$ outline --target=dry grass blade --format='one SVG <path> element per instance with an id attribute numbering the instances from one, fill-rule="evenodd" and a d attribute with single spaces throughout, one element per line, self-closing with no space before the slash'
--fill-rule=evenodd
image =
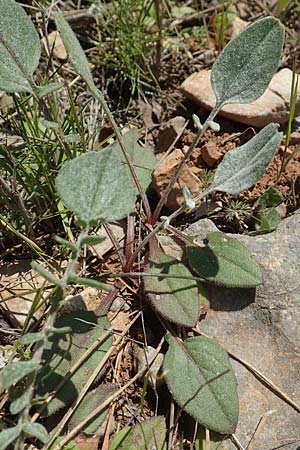
<path id="1" fill-rule="evenodd" d="M 48 449 L 54 441 L 59 435 L 70 418 L 86 394 L 88 390 L 97 377 L 103 367 L 122 340 L 131 327 L 140 316 L 140 311 L 124 330 L 121 335 L 117 338 L 115 342 L 96 368 L 86 383 L 81 392 L 79 396 L 59 424 L 52 436 L 50 440 L 44 448 L 44 450 Z M 87 355 L 91 353 L 91 348 L 82 356 L 85 356 L 84 360 L 86 359 Z M 83 359 L 81 357 L 81 365 Z M 79 367 L 77 362 L 76 366 Z M 100 408 L 104 410 L 104 407 Z M 93 347 L 92 351 L 95 349 Z M 35 419 L 35 416 L 32 418 Z M 99 345 L 99 341 L 97 344 Z"/>
<path id="2" fill-rule="evenodd" d="M 104 402 L 100 405 L 90 414 L 64 438 L 61 441 L 53 450 L 62 450 L 66 444 L 72 440 L 85 426 L 87 424 L 103 410 L 113 401 L 121 394 L 125 391 L 139 378 L 140 378 L 147 369 L 148 368 L 144 367 L 138 371 L 136 375 L 127 383 L 123 386 Z M 159 352 L 163 344 L 165 338 L 163 337 L 160 342 L 153 357 L 149 361 L 149 367 L 153 363 Z M 50 445 L 54 441 L 52 439 L 47 445 L 42 448 L 42 450 L 48 450 Z"/>
<path id="3" fill-rule="evenodd" d="M 262 416 L 251 439 L 248 444 L 246 448 L 246 450 L 253 450 L 256 443 L 268 419 L 273 412 L 274 411 L 269 411 L 263 416 Z"/>

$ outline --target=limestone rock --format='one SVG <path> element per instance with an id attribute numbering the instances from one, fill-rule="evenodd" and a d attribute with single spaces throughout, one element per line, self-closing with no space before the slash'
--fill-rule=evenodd
<path id="1" fill-rule="evenodd" d="M 220 112 L 221 115 L 232 120 L 252 126 L 262 127 L 272 122 L 283 124 L 288 121 L 290 105 L 289 107 L 292 70 L 285 68 L 275 74 L 264 94 L 254 102 L 247 104 L 243 104 L 225 105 Z M 193 74 L 184 81 L 181 86 L 182 92 L 189 98 L 198 103 L 206 109 L 211 110 L 215 103 L 215 96 L 212 89 L 210 81 L 210 70 L 204 70 Z M 300 86 L 299 84 L 297 100 L 297 109 L 300 105 Z"/>
<path id="2" fill-rule="evenodd" d="M 0 304 L 4 317 L 8 318 L 14 327 L 18 328 L 22 328 L 33 304 L 38 288 L 41 288 L 45 284 L 45 280 L 31 268 L 31 260 L 21 260 L 10 264 L 2 264 L 0 267 L 0 283 L 1 287 L 0 292 Z M 39 308 L 34 314 L 35 319 L 39 318 L 43 312 L 43 308 Z M 43 297 L 46 297 L 49 293 L 49 289 L 43 292 Z"/>
<path id="3" fill-rule="evenodd" d="M 248 24 L 248 22 L 243 20 L 237 16 L 236 16 L 230 24 L 229 26 L 230 28 L 230 34 L 232 38 L 236 37 L 239 33 L 245 29 Z"/>
<path id="4" fill-rule="evenodd" d="M 300 131 L 296 130 L 291 133 L 290 140 L 290 144 L 292 145 L 296 145 L 300 143 Z"/>
<path id="5" fill-rule="evenodd" d="M 169 210 L 173 211 L 180 207 L 183 203 L 184 197 L 183 199 L 182 189 L 185 185 L 189 189 L 193 197 L 199 194 L 201 186 L 199 178 L 185 165 L 184 169 L 183 169 L 178 181 L 174 185 L 167 199 L 166 205 Z M 169 154 L 155 170 L 152 175 L 153 185 L 159 196 L 162 196 L 170 180 L 174 174 L 181 160 L 184 156 L 182 150 L 176 149 L 171 153 Z"/>
<path id="6" fill-rule="evenodd" d="M 222 154 L 216 145 L 216 143 L 211 141 L 209 141 L 202 147 L 201 151 L 201 155 L 203 159 L 209 168 L 215 167 L 222 157 Z"/>
<path id="7" fill-rule="evenodd" d="M 62 60 L 66 60 L 67 58 L 67 53 L 59 33 L 58 31 L 52 31 L 48 36 L 49 48 L 51 52 L 53 47 L 53 54 L 57 59 Z M 47 39 L 43 38 L 43 42 L 45 46 L 47 45 L 46 40 Z"/>
<path id="8" fill-rule="evenodd" d="M 105 240 L 99 244 L 95 245 L 91 247 L 90 248 L 91 253 L 99 258 L 103 257 L 106 253 L 114 248 L 113 244 L 107 232 L 104 227 L 105 226 L 101 226 L 99 230 L 97 232 L 98 235 L 106 237 L 105 238 Z M 109 224 L 109 226 L 114 235 L 118 241 L 121 245 L 124 240 L 125 235 L 124 233 L 124 229 L 121 225 L 117 224 Z"/>
<path id="9" fill-rule="evenodd" d="M 293 216 L 283 220 L 277 230 L 269 234 L 254 236 L 233 235 L 234 237 L 247 246 L 262 268 L 264 283 L 256 289 L 223 289 L 212 286 L 207 286 L 211 307 L 205 319 L 199 323 L 201 331 L 216 339 L 224 348 L 256 368 L 295 402 L 300 405 L 300 385 L 299 381 L 300 365 L 300 268 L 299 264 L 300 242 L 300 212 L 296 212 Z M 257 425 L 262 416 L 270 414 L 255 446 L 257 450 L 268 450 L 279 448 L 294 450 L 298 449 L 299 441 L 293 443 L 293 439 L 300 439 L 295 430 L 299 430 L 300 416 L 294 409 L 274 394 L 240 363 L 231 360 L 237 377 L 240 402 L 240 416 L 236 435 L 245 449 Z M 208 231 L 212 231 L 215 227 L 210 220 L 203 220 L 191 225 L 185 232 L 201 239 L 205 237 Z M 236 450 L 235 445 L 228 439 L 220 446 L 224 450 Z"/>
<path id="10" fill-rule="evenodd" d="M 177 136 L 181 131 L 185 123 L 185 118 L 181 116 L 176 116 L 161 126 L 159 131 L 158 138 L 158 144 L 157 148 L 159 152 L 163 152 L 167 151 L 171 144 L 173 143 Z"/>

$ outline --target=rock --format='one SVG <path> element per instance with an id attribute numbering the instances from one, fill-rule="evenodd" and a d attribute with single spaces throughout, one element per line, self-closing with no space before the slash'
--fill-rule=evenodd
<path id="1" fill-rule="evenodd" d="M 42 287 L 46 281 L 31 268 L 31 260 L 21 260 L 16 262 L 8 264 L 2 264 L 0 267 L 0 283 L 1 287 L 0 294 L 0 304 L 4 317 L 9 319 L 13 326 L 17 328 L 22 328 L 33 305 L 34 300 L 37 293 L 37 289 Z M 43 306 L 34 313 L 34 318 L 37 319 L 42 316 Z M 49 293 L 49 289 L 45 289 L 43 292 L 43 297 L 46 297 Z M 40 298 L 39 304 L 42 299 Z"/>
<path id="2" fill-rule="evenodd" d="M 256 289 L 222 289 L 211 285 L 207 287 L 211 307 L 204 320 L 199 323 L 201 331 L 214 338 L 227 350 L 256 368 L 276 385 L 296 403 L 300 405 L 300 385 L 299 381 L 300 365 L 300 267 L 299 263 L 300 243 L 300 212 L 296 212 L 292 217 L 284 219 L 276 231 L 271 233 L 257 236 L 234 235 L 234 237 L 247 246 L 262 268 L 264 283 Z M 300 415 L 264 385 L 248 370 L 241 363 L 231 360 L 237 377 L 240 406 L 240 416 L 236 435 L 245 449 L 262 416 L 272 411 L 258 438 L 255 449 L 260 450 L 269 450 L 282 447 L 287 450 L 296 450 L 299 442 L 292 441 L 300 438 L 294 433 L 300 427 Z M 208 232 L 216 229 L 212 222 L 207 219 L 193 224 L 185 231 L 189 234 L 198 236 L 198 240 L 202 240 Z M 235 444 L 228 440 L 222 443 L 222 450 L 236 450 Z"/>
<path id="3" fill-rule="evenodd" d="M 296 145 L 300 143 L 300 131 L 296 130 L 298 131 L 293 131 L 290 136 L 290 144 L 292 145 Z"/>
<path id="4" fill-rule="evenodd" d="M 276 73 L 273 78 L 264 94 L 254 102 L 247 104 L 242 104 L 226 105 L 220 110 L 220 115 L 235 121 L 243 123 L 251 126 L 262 127 L 272 122 L 283 124 L 288 122 L 290 105 L 289 101 L 292 76 L 292 70 L 285 68 Z M 215 96 L 212 89 L 210 81 L 210 70 L 204 70 L 193 74 L 184 81 L 181 86 L 182 92 L 189 98 L 198 103 L 206 109 L 211 110 L 215 103 Z M 300 105 L 300 85 L 299 83 L 297 102 L 297 109 Z"/>
<path id="5" fill-rule="evenodd" d="M 0 109 L 2 114 L 7 114 L 11 108 L 12 109 L 14 106 L 14 100 L 12 96 L 7 94 L 6 92 L 0 92 Z"/>
<path id="6" fill-rule="evenodd" d="M 209 168 L 215 167 L 217 163 L 218 163 L 222 156 L 222 154 L 216 145 L 216 143 L 211 141 L 209 141 L 202 147 L 201 151 L 201 155 L 203 159 Z"/>
<path id="7" fill-rule="evenodd" d="M 92 311 L 96 310 L 99 306 L 101 302 L 101 291 L 98 289 L 90 287 L 87 287 L 79 293 L 75 295 L 70 295 L 66 297 L 66 301 L 67 299 L 69 303 L 64 306 L 64 313 L 68 313 L 74 311 L 80 311 L 85 310 Z"/>
<path id="8" fill-rule="evenodd" d="M 157 149 L 159 152 L 163 152 L 167 151 L 178 135 L 182 130 L 185 124 L 185 118 L 181 116 L 176 116 L 161 126 L 159 131 L 158 138 L 158 144 Z"/>
<path id="9" fill-rule="evenodd" d="M 182 188 L 185 186 L 189 189 L 193 197 L 200 193 L 201 183 L 198 177 L 185 165 L 180 176 L 178 181 L 174 185 L 167 199 L 166 204 L 167 208 L 171 211 L 173 211 L 180 207 L 183 203 L 184 199 L 182 192 Z M 159 196 L 162 196 L 170 180 L 174 174 L 180 162 L 184 155 L 182 151 L 176 148 L 172 153 L 170 153 L 154 171 L 152 177 L 154 187 Z"/>
<path id="10" fill-rule="evenodd" d="M 241 19 L 240 19 L 237 15 L 229 25 L 230 33 L 230 34 L 232 38 L 236 37 L 239 33 L 245 29 L 248 24 L 248 22 Z"/>
<path id="11" fill-rule="evenodd" d="M 152 359 L 157 352 L 156 349 L 150 346 L 146 346 L 145 348 L 137 347 L 134 353 L 135 363 L 137 367 L 137 371 L 144 369 L 146 373 L 142 374 L 142 380 L 148 375 L 150 385 L 154 388 L 164 383 L 164 379 L 163 375 L 162 366 L 164 358 L 164 353 L 158 353 L 156 358 L 149 369 L 147 371 L 148 365 L 148 361 Z"/>
<path id="12" fill-rule="evenodd" d="M 48 39 L 49 47 L 50 52 L 53 51 L 53 54 L 57 59 L 62 60 L 66 60 L 68 56 L 61 38 L 59 32 L 57 31 L 53 31 L 48 35 Z M 47 42 L 46 38 L 43 38 L 42 41 L 45 47 L 47 48 Z"/>
<path id="13" fill-rule="evenodd" d="M 138 105 L 140 113 L 142 117 L 144 125 L 147 128 L 151 128 L 155 125 L 154 124 L 152 117 L 153 110 L 151 105 L 147 102 L 145 102 L 141 99 L 138 100 Z"/>
<path id="14" fill-rule="evenodd" d="M 101 226 L 99 230 L 97 232 L 98 235 L 103 236 L 106 238 L 103 242 L 94 246 L 90 247 L 91 253 L 99 258 L 103 257 L 106 253 L 114 248 L 114 247 L 110 238 L 108 234 L 103 226 Z M 125 236 L 123 227 L 117 224 L 109 224 L 110 229 L 111 229 L 119 243 L 123 241 Z"/>

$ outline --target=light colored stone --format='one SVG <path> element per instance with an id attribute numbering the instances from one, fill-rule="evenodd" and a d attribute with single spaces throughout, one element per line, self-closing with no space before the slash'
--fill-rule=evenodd
<path id="1" fill-rule="evenodd" d="M 262 127 L 272 122 L 283 124 L 287 122 L 289 117 L 289 102 L 291 85 L 292 73 L 291 69 L 281 69 L 273 78 L 269 86 L 265 92 L 260 98 L 253 102 L 248 104 L 243 104 L 225 105 L 220 112 L 221 115 L 232 120 L 252 126 Z M 215 96 L 210 83 L 210 70 L 204 70 L 193 74 L 184 81 L 181 86 L 182 92 L 189 98 L 198 103 L 206 109 L 211 110 L 215 103 Z M 297 101 L 298 109 L 300 102 L 300 82 L 299 84 Z"/>
<path id="2" fill-rule="evenodd" d="M 38 288 L 41 288 L 45 284 L 45 280 L 31 268 L 31 260 L 21 260 L 8 264 L 2 264 L 0 267 L 0 305 L 3 312 L 4 316 L 8 318 L 14 327 L 18 328 L 22 328 L 33 304 Z M 34 314 L 34 316 L 37 320 L 41 315 L 44 309 L 42 306 Z M 50 292 L 46 288 L 39 302 Z"/>
<path id="3" fill-rule="evenodd" d="M 7 114 L 9 110 L 10 109 L 14 107 L 14 101 L 13 97 L 5 92 L 0 92 L 0 109 L 3 114 Z"/>
<path id="4" fill-rule="evenodd" d="M 296 145 L 300 143 L 300 131 L 296 130 L 297 131 L 293 131 L 290 136 L 290 144 L 292 145 Z"/>
<path id="5" fill-rule="evenodd" d="M 51 52 L 53 48 L 53 55 L 58 59 L 62 60 L 66 60 L 68 56 L 61 38 L 59 32 L 57 31 L 53 31 L 48 35 L 48 39 L 50 52 Z M 47 47 L 47 43 L 46 38 L 43 38 L 43 43 L 45 47 Z"/>
<path id="6" fill-rule="evenodd" d="M 134 354 L 135 360 L 137 367 L 137 371 L 144 369 L 146 373 L 143 373 L 142 378 L 143 380 L 147 376 L 149 380 L 150 385 L 155 388 L 165 382 L 164 381 L 162 367 L 164 358 L 164 354 L 158 353 L 155 359 L 150 368 L 148 368 L 148 361 L 152 359 L 155 355 L 157 353 L 156 349 L 150 346 L 143 348 L 137 347 L 137 348 Z"/>
<path id="7" fill-rule="evenodd" d="M 178 135 L 182 130 L 184 126 L 185 122 L 185 118 L 181 116 L 176 116 L 161 126 L 159 131 L 158 138 L 158 144 L 157 149 L 159 152 L 163 152 L 167 151 Z"/>
<path id="8" fill-rule="evenodd" d="M 220 160 L 222 156 L 222 154 L 216 145 L 216 143 L 211 141 L 209 141 L 202 147 L 201 152 L 201 156 L 209 168 L 211 168 L 215 166 Z"/>
<path id="9" fill-rule="evenodd" d="M 248 22 L 243 20 L 237 16 L 236 16 L 229 26 L 230 32 L 232 38 L 236 37 L 239 33 L 245 29 L 248 24 Z"/>
<path id="10" fill-rule="evenodd" d="M 259 263 L 263 273 L 263 284 L 255 289 L 224 289 L 211 285 L 206 287 L 211 307 L 204 320 L 200 322 L 200 330 L 218 341 L 224 348 L 254 367 L 262 373 L 296 403 L 300 405 L 300 385 L 299 381 L 300 365 L 300 268 L 299 264 L 300 244 L 300 212 L 296 212 L 293 216 L 283 220 L 277 230 L 271 233 L 257 236 L 233 235 L 248 248 Z M 239 424 L 235 433 L 242 445 L 246 448 L 262 416 L 268 415 L 268 419 L 259 436 L 255 449 L 260 450 L 269 450 L 282 447 L 287 450 L 297 450 L 300 444 L 292 441 L 299 439 L 300 417 L 299 413 L 277 396 L 240 363 L 231 360 L 237 377 L 240 408 Z M 186 231 L 189 235 L 198 236 L 198 242 L 202 242 L 208 232 L 217 229 L 210 220 L 202 220 L 191 225 Z M 224 450 L 236 450 L 235 445 L 228 439 L 220 446 Z"/>
<path id="11" fill-rule="evenodd" d="M 182 192 L 182 188 L 185 186 L 189 189 L 193 197 L 200 193 L 201 183 L 198 177 L 192 173 L 192 171 L 185 165 L 179 179 L 174 185 L 167 199 L 166 204 L 167 208 L 171 211 L 173 211 L 180 207 L 183 203 L 184 199 Z M 153 173 L 153 185 L 159 196 L 162 196 L 170 180 L 174 174 L 180 162 L 184 156 L 182 150 L 176 149 L 165 158 L 158 166 Z"/>
<path id="12" fill-rule="evenodd" d="M 106 253 L 114 248 L 114 247 L 110 238 L 108 234 L 103 226 L 100 226 L 102 227 L 98 230 L 97 234 L 105 237 L 105 240 L 99 244 L 90 247 L 91 253 L 99 258 L 103 257 Z M 125 236 L 123 227 L 117 224 L 109 224 L 109 226 L 114 234 L 118 242 L 122 245 Z"/>

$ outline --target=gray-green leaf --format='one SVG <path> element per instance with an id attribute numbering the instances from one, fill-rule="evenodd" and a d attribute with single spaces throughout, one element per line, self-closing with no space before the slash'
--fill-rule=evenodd
<path id="1" fill-rule="evenodd" d="M 207 245 L 201 248 L 200 247 L 191 245 L 187 246 L 187 253 L 190 265 L 195 272 L 209 282 L 212 283 L 229 287 L 242 287 L 246 288 L 254 287 L 262 283 L 262 274 L 259 266 L 251 254 L 249 250 L 236 240 L 229 237 L 225 234 L 220 232 L 210 232 L 207 237 Z"/>
<path id="2" fill-rule="evenodd" d="M 16 361 L 9 364 L 3 368 L 0 374 L 0 386 L 5 389 L 9 388 L 28 375 L 39 368 L 39 364 L 35 362 L 29 361 Z"/>
<path id="3" fill-rule="evenodd" d="M 25 392 L 18 397 L 12 401 L 9 407 L 11 415 L 12 414 L 17 414 L 20 412 L 27 406 L 28 402 L 28 394 L 29 393 Z"/>
<path id="4" fill-rule="evenodd" d="M 166 427 L 164 418 L 161 416 L 157 416 L 139 423 L 130 430 L 126 426 L 125 429 L 120 431 L 121 437 L 117 435 L 113 440 L 108 450 L 142 450 L 149 449 L 162 450 L 166 448 L 165 444 L 166 434 Z"/>
<path id="5" fill-rule="evenodd" d="M 178 324 L 182 326 L 191 327 L 197 323 L 200 313 L 200 305 L 198 295 L 197 283 L 194 280 L 168 277 L 164 278 L 149 277 L 144 277 L 144 283 L 147 296 L 153 307 L 165 318 L 170 321 Z M 159 250 L 151 252 L 147 269 L 148 273 L 164 273 L 170 276 L 192 276 L 189 270 L 180 262 L 174 258 L 165 254 Z"/>
<path id="6" fill-rule="evenodd" d="M 8 448 L 13 441 L 20 435 L 21 431 L 21 430 L 20 426 L 16 426 L 14 427 L 2 430 L 0 433 L 0 450 L 4 450 Z"/>
<path id="7" fill-rule="evenodd" d="M 44 339 L 44 335 L 42 333 L 38 332 L 34 333 L 27 333 L 21 337 L 19 341 L 22 345 L 26 345 L 41 341 Z"/>
<path id="8" fill-rule="evenodd" d="M 284 39 L 284 27 L 279 20 L 272 17 L 266 17 L 250 25 L 227 45 L 215 62 L 212 69 L 211 78 L 212 85 L 216 98 L 216 103 L 218 107 L 224 106 L 225 104 L 244 103 L 252 102 L 261 96 L 269 84 L 275 71 L 276 71 L 279 65 Z"/>
<path id="9" fill-rule="evenodd" d="M 71 334 L 67 335 L 55 334 L 50 337 L 46 348 L 43 354 L 43 367 L 38 376 L 39 384 L 37 388 L 37 393 L 39 397 L 46 396 L 56 388 L 71 368 L 94 343 L 99 339 L 99 344 L 70 378 L 65 380 L 65 383 L 53 399 L 42 412 L 42 415 L 49 415 L 61 408 L 70 405 L 76 398 L 90 376 L 111 346 L 112 342 L 111 336 L 104 339 L 100 339 L 110 326 L 109 320 L 105 317 L 97 318 L 93 312 L 89 311 L 77 311 L 62 315 L 56 320 L 55 325 L 58 329 L 67 327 L 71 327 Z"/>
<path id="10" fill-rule="evenodd" d="M 0 0 L 0 89 L 9 92 L 32 92 L 32 88 L 28 82 L 24 73 L 24 71 L 30 79 L 36 69 L 40 58 L 41 49 L 39 37 L 30 19 L 20 5 L 12 0 Z"/>
<path id="11" fill-rule="evenodd" d="M 185 411 L 196 419 L 199 423 L 208 428 L 222 434 L 232 434 L 235 430 L 238 419 L 238 399 L 236 387 L 236 380 L 227 355 L 221 347 L 214 340 L 204 337 L 197 337 L 188 339 L 182 342 L 168 334 L 169 349 L 166 354 L 163 367 L 167 384 L 175 400 Z"/>
<path id="12" fill-rule="evenodd" d="M 74 428 L 83 420 L 102 403 L 114 394 L 119 387 L 115 384 L 108 383 L 106 384 L 102 384 L 92 391 L 88 392 L 75 411 L 69 422 L 69 429 L 71 430 Z M 93 419 L 80 431 L 87 435 L 99 435 L 97 431 L 101 425 L 105 420 L 107 416 L 107 408 L 101 413 Z"/>
<path id="13" fill-rule="evenodd" d="M 129 155 L 133 164 L 137 176 L 141 185 L 145 191 L 150 187 L 152 180 L 152 172 L 157 162 L 152 149 L 149 145 L 142 146 L 138 143 L 139 133 L 135 130 L 131 130 L 124 135 L 123 139 Z M 119 143 L 116 143 L 114 146 L 118 152 L 121 160 L 126 164 L 126 160 L 122 150 Z M 130 172 L 128 167 L 129 174 Z"/>
<path id="14" fill-rule="evenodd" d="M 116 152 L 110 148 L 106 149 L 98 152 L 91 151 L 65 163 L 60 170 L 56 179 L 56 186 L 59 195 L 67 207 L 71 209 L 78 217 L 83 222 L 90 225 L 102 221 L 108 222 L 122 219 L 135 209 L 136 192 L 126 166 L 121 162 Z"/>
<path id="15" fill-rule="evenodd" d="M 217 191 L 226 192 L 232 194 L 239 193 L 251 187 L 262 176 L 274 155 L 282 139 L 282 133 L 278 131 L 278 125 L 271 123 L 261 130 L 258 134 L 245 144 L 228 152 L 223 159 L 216 171 L 212 185 L 208 188 L 208 192 Z"/>
<path id="16" fill-rule="evenodd" d="M 44 426 L 38 423 L 34 423 L 28 422 L 29 423 L 25 423 L 22 427 L 22 431 L 29 435 L 34 437 L 38 439 L 43 443 L 47 443 L 49 439 L 49 436 L 47 431 Z"/>
<path id="17" fill-rule="evenodd" d="M 88 85 L 94 85 L 89 66 L 87 59 L 81 46 L 73 31 L 68 23 L 60 12 L 55 13 L 55 21 L 57 29 L 59 32 L 65 48 L 68 55 L 77 73 L 81 75 Z"/>

